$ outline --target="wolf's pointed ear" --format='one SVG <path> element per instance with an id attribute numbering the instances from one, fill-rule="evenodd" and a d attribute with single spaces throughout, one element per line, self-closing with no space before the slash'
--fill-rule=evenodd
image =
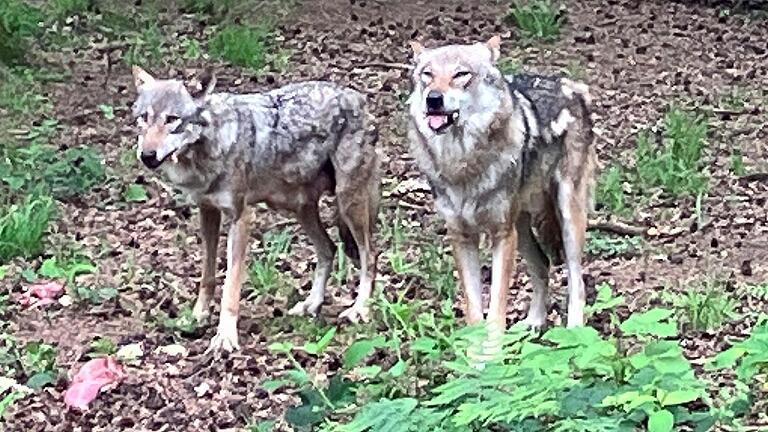
<path id="1" fill-rule="evenodd" d="M 417 62 L 419 57 L 425 50 L 424 46 L 419 42 L 417 41 L 412 41 L 411 40 L 410 45 L 413 51 L 413 60 Z"/>
<path id="2" fill-rule="evenodd" d="M 135 65 L 131 67 L 135 86 L 138 90 L 142 85 L 154 82 L 156 80 L 152 76 L 140 67 Z"/>
<path id="3" fill-rule="evenodd" d="M 491 61 L 496 62 L 499 58 L 501 53 L 500 49 L 501 43 L 501 37 L 498 35 L 496 35 L 491 38 L 485 43 L 486 47 L 491 51 Z"/>
<path id="4" fill-rule="evenodd" d="M 212 69 L 206 67 L 189 90 L 192 97 L 196 99 L 204 98 L 212 93 L 216 84 L 216 76 Z"/>

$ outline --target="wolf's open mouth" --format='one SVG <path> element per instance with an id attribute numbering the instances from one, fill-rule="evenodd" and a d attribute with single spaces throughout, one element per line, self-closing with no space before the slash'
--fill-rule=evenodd
<path id="1" fill-rule="evenodd" d="M 439 133 L 443 132 L 449 127 L 454 124 L 459 115 L 458 111 L 444 112 L 446 111 L 428 111 L 426 115 L 427 121 L 429 126 L 434 132 Z"/>

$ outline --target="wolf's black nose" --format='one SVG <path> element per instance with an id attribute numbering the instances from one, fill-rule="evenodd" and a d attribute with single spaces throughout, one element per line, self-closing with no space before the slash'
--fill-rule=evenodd
<path id="1" fill-rule="evenodd" d="M 428 94 L 426 99 L 426 103 L 428 110 L 433 111 L 438 111 L 443 109 L 443 95 L 439 91 L 431 90 Z"/>
<path id="2" fill-rule="evenodd" d="M 157 155 L 155 151 L 142 151 L 140 158 L 143 163 L 149 168 L 153 169 L 158 167 L 160 165 L 160 161 L 157 159 Z"/>

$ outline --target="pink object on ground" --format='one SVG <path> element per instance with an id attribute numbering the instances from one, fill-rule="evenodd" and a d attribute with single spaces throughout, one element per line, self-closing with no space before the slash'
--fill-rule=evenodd
<path id="1" fill-rule="evenodd" d="M 54 303 L 56 297 L 57 297 L 64 291 L 64 285 L 57 281 L 52 281 L 28 285 L 26 291 L 19 297 L 19 302 L 22 306 L 26 306 L 33 308 L 48 305 Z"/>
<path id="2" fill-rule="evenodd" d="M 105 357 L 93 359 L 84 364 L 73 378 L 69 389 L 66 391 L 64 401 L 67 406 L 83 410 L 87 409 L 89 403 L 94 400 L 101 390 L 107 390 L 116 387 L 119 382 L 124 376 L 124 372 L 122 367 L 116 360 L 111 357 Z"/>

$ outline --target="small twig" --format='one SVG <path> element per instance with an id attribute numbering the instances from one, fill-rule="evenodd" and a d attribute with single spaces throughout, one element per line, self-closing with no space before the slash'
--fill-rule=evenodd
<path id="1" fill-rule="evenodd" d="M 410 71 L 415 68 L 411 65 L 400 63 L 378 62 L 371 62 L 367 63 L 363 63 L 349 66 L 350 69 L 359 68 L 374 68 L 397 69 Z"/>
<path id="2" fill-rule="evenodd" d="M 590 220 L 588 226 L 589 230 L 597 230 L 609 232 L 622 235 L 626 235 L 643 236 L 647 234 L 648 227 L 630 225 L 622 222 L 614 222 Z"/>
<path id="3" fill-rule="evenodd" d="M 758 172 L 760 173 L 753 173 L 745 175 L 739 177 L 739 180 L 750 181 L 764 181 L 768 180 L 768 173 L 762 172 Z"/>
<path id="4" fill-rule="evenodd" d="M 713 108 L 712 110 L 714 114 L 721 115 L 730 115 L 734 116 L 745 115 L 759 114 L 760 112 L 758 107 L 746 107 L 741 110 L 735 110 L 723 108 Z"/>

